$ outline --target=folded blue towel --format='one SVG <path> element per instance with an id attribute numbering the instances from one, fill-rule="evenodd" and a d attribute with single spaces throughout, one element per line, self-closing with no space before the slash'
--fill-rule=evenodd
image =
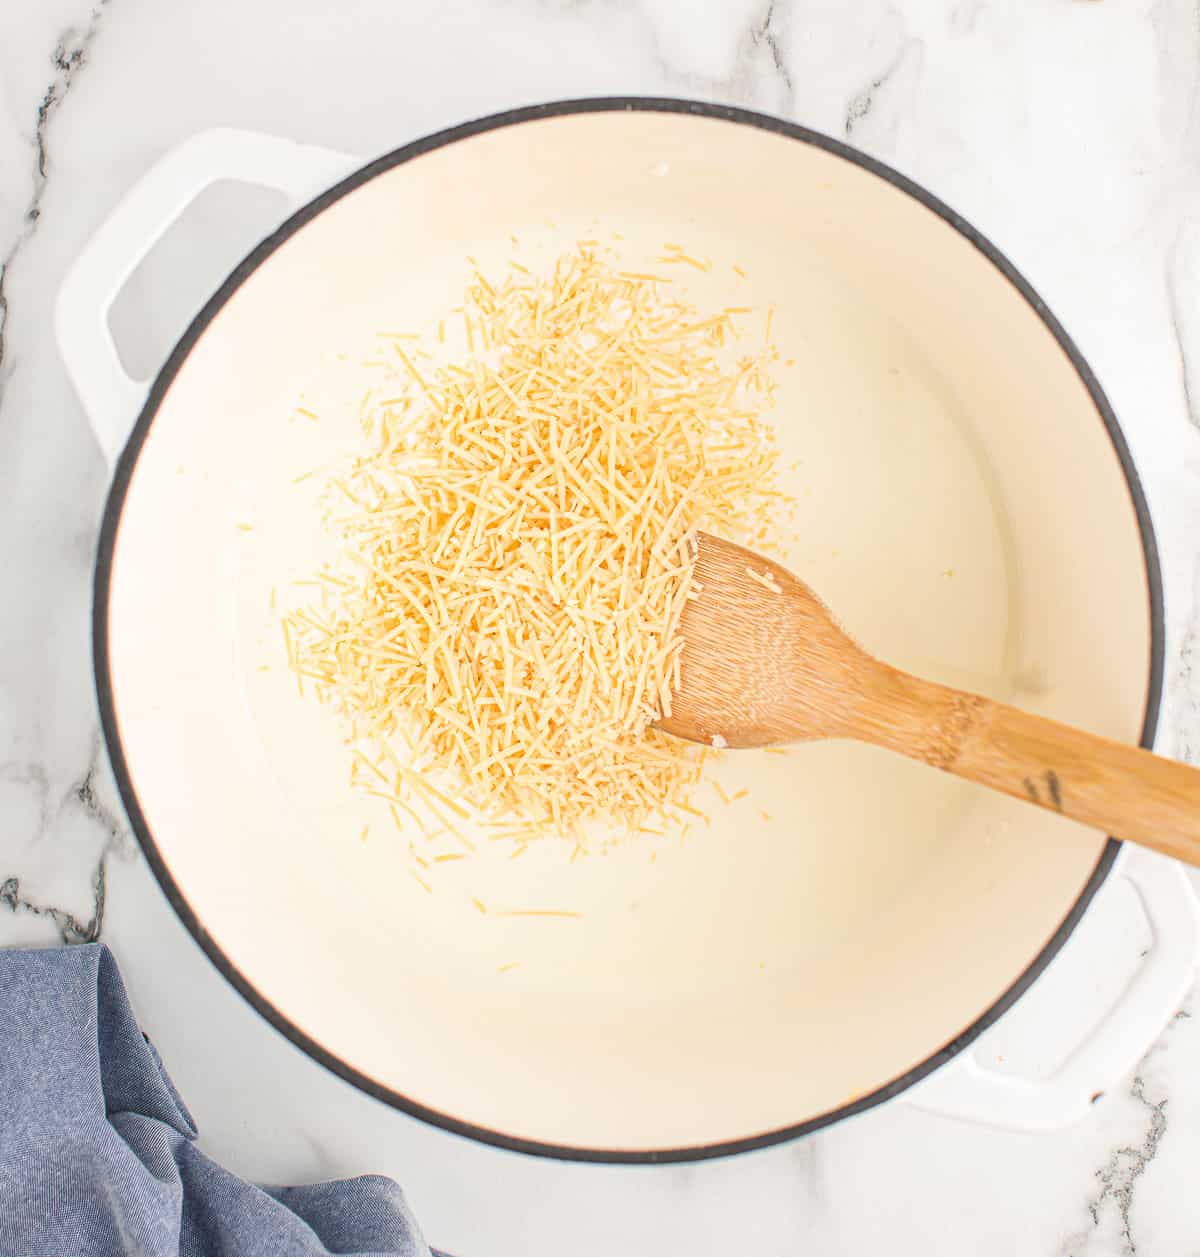
<path id="1" fill-rule="evenodd" d="M 40 950 L 0 950 L 0 1253 L 7 1257 L 306 1257 L 328 1253 L 431 1257 L 397 1184 L 378 1175 L 292 1188 L 256 1187 L 225 1171 L 195 1147 L 196 1128 L 154 1050 L 138 1029 L 113 956 L 102 944 Z"/>

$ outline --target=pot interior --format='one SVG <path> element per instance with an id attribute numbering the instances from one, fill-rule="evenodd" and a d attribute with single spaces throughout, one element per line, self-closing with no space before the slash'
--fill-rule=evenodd
<path id="1" fill-rule="evenodd" d="M 348 786 L 348 756 L 328 709 L 296 694 L 270 601 L 323 552 L 313 484 L 295 478 L 344 454 L 355 438 L 365 356 L 378 330 L 428 331 L 460 301 L 472 257 L 493 273 L 514 258 L 535 269 L 584 238 L 601 238 L 633 263 L 654 258 L 668 240 L 715 264 L 693 280 L 698 302 L 772 309 L 779 385 L 775 416 L 798 514 L 787 559 L 867 647 L 898 664 L 1121 739 L 1137 740 L 1145 714 L 1151 654 L 1147 564 L 1130 489 L 1095 403 L 1057 339 L 997 266 L 931 208 L 844 156 L 764 128 L 681 113 L 601 112 L 547 117 L 487 130 L 379 171 L 290 233 L 202 325 L 142 426 L 111 553 L 107 615 L 114 753 L 168 879 L 215 946 L 277 1014 L 358 1077 L 452 1121 L 557 1148 L 647 1152 L 726 1144 L 814 1120 L 909 1073 L 985 1014 L 1039 956 L 1091 879 L 1106 840 L 1075 825 L 869 748 L 840 742 L 726 756 L 719 772 L 731 805 L 711 794 L 687 840 L 632 844 L 572 864 L 569 843 L 533 843 L 521 860 L 485 841 L 475 857 L 435 867 L 430 894 L 411 876 L 414 834 L 397 832 L 384 804 Z M 481 915 L 472 899 L 497 907 L 578 910 L 580 919 Z"/>

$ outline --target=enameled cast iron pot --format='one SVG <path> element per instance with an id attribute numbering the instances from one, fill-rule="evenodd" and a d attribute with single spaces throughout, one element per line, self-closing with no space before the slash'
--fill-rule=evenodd
<path id="1" fill-rule="evenodd" d="M 363 800 L 351 794 L 327 711 L 271 687 L 264 599 L 305 535 L 304 507 L 287 495 L 295 469 L 345 448 L 342 427 L 294 423 L 297 395 L 337 397 L 355 350 L 380 326 L 416 328 L 460 298 L 469 255 L 494 268 L 515 255 L 534 265 L 583 237 L 620 235 L 622 253 L 648 257 L 667 240 L 714 259 L 707 297 L 774 313 L 782 376 L 776 417 L 799 513 L 792 560 L 864 643 L 891 659 L 1117 738 L 1152 743 L 1160 697 L 1163 630 L 1159 572 L 1148 511 L 1117 421 L 1087 363 L 1027 282 L 972 226 L 910 180 L 840 143 L 771 117 L 675 100 L 592 100 L 525 109 L 467 124 L 403 147 L 371 163 L 261 135 L 218 130 L 192 138 L 153 167 L 98 232 L 64 283 L 56 322 L 65 360 L 114 469 L 95 573 L 94 651 L 102 723 L 126 810 L 162 889 L 209 958 L 260 1013 L 317 1061 L 393 1106 L 489 1143 L 559 1157 L 648 1162 L 722 1154 L 793 1137 L 894 1097 L 944 1112 L 1028 1128 L 1066 1123 L 1137 1058 L 1169 1018 L 1193 971 L 1197 933 L 1191 893 L 1175 865 L 863 747 L 833 744 L 730 762 L 730 781 L 750 785 L 753 803 L 713 811 L 713 825 L 651 862 L 637 846 L 570 866 L 551 842 L 519 862 L 485 856 L 428 896 L 405 873 L 408 841 L 380 824 L 360 843 Z M 148 389 L 122 371 L 107 325 L 111 302 L 137 263 L 202 189 L 231 178 L 280 189 L 298 209 L 245 259 L 198 314 Z M 999 1075 L 973 1041 L 1035 982 L 1100 889 L 1120 874 L 1137 889 L 1155 941 L 1117 1006 L 1048 1080 Z M 585 913 L 572 923 L 483 918 L 469 898 L 568 902 Z"/>

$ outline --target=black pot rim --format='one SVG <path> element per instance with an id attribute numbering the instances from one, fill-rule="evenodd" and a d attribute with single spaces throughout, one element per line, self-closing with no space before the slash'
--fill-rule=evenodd
<path id="1" fill-rule="evenodd" d="M 873 1107 L 900 1094 L 963 1051 L 1017 1001 L 1061 949 L 1111 869 L 1121 844 L 1110 837 L 1085 887 L 1041 952 L 993 1005 L 954 1039 L 889 1084 L 827 1113 L 743 1138 L 703 1145 L 647 1150 L 605 1149 L 547 1143 L 485 1128 L 433 1110 L 375 1081 L 318 1044 L 274 1006 L 229 959 L 189 905 L 155 841 L 135 792 L 118 729 L 108 646 L 109 591 L 117 533 L 133 469 L 163 397 L 196 342 L 233 293 L 283 243 L 334 202 L 381 173 L 438 148 L 496 129 L 557 116 L 609 112 L 675 113 L 718 119 L 775 133 L 829 152 L 875 175 L 929 209 L 976 248 L 1013 285 L 1056 340 L 1089 393 L 1123 471 L 1140 530 L 1146 569 L 1151 624 L 1150 669 L 1141 745 L 1152 745 L 1160 708 L 1164 652 L 1164 620 L 1161 573 L 1151 517 L 1132 458 L 1114 412 L 1082 354 L 1038 294 L 999 249 L 946 204 L 901 173 L 835 139 L 782 119 L 730 106 L 674 98 L 606 97 L 558 101 L 505 111 L 441 131 L 401 147 L 369 163 L 302 207 L 246 256 L 194 318 L 155 379 L 116 468 L 103 516 L 94 575 L 93 606 L 93 659 L 101 723 L 120 796 L 146 859 L 175 913 L 218 970 L 261 1016 L 315 1061 L 374 1098 L 437 1127 L 499 1148 L 561 1160 L 615 1163 L 677 1163 L 731 1155 L 796 1138 Z"/>

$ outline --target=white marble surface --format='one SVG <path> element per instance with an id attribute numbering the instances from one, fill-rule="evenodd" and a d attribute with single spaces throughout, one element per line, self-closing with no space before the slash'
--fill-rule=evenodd
<path id="1" fill-rule="evenodd" d="M 892 1105 L 797 1143 L 727 1161 L 675 1168 L 572 1167 L 479 1147 L 388 1111 L 325 1073 L 267 1028 L 216 974 L 176 921 L 137 854 L 107 775 L 92 698 L 88 633 L 91 556 L 107 475 L 52 343 L 51 306 L 66 265 L 106 211 L 163 150 L 202 127 L 232 123 L 369 155 L 482 112 L 553 97 L 619 93 L 693 95 L 775 111 L 851 141 L 921 180 L 989 233 L 1042 291 L 1097 370 L 1124 424 L 1160 530 L 1168 609 L 1167 697 L 1159 748 L 1200 761 L 1200 18 L 1194 0 L 854 0 L 626 0 L 342 0 L 206 0 L 2 0 L 0 26 L 0 944 L 105 938 L 118 954 L 140 1014 L 196 1115 L 207 1150 L 247 1176 L 287 1182 L 376 1169 L 403 1181 L 432 1243 L 468 1257 L 589 1257 L 600 1254 L 853 1253 L 1186 1257 L 1200 1255 L 1200 1004 L 1193 998 L 1139 1067 L 1079 1128 L 1040 1137 L 974 1128 Z M 199 301 L 253 237 L 259 207 L 251 203 L 201 212 L 120 314 L 129 358 L 152 366 Z M 1072 1034 L 1072 980 L 1032 994 L 1004 1026 L 1033 1066 Z M 1116 919 L 1089 926 L 1090 968 L 1117 978 L 1137 961 L 1137 929 Z"/>

